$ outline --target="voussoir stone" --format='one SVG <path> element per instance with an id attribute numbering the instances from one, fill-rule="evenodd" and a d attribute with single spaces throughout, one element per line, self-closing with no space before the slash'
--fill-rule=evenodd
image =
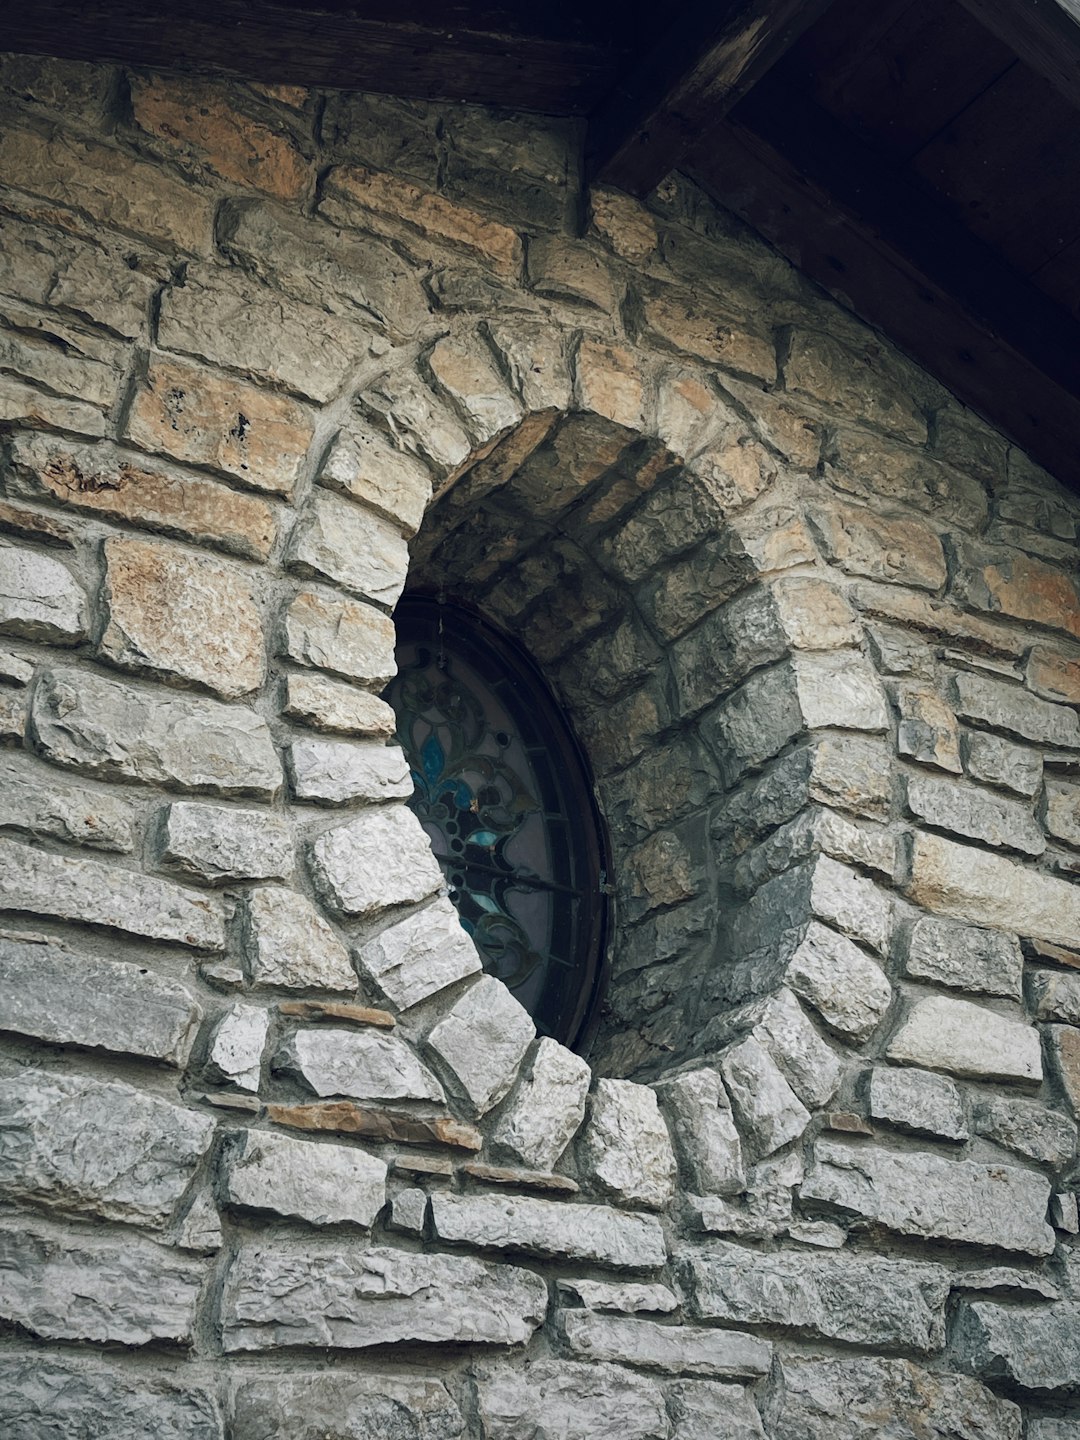
<path id="1" fill-rule="evenodd" d="M 287 675 L 283 715 L 318 731 L 385 738 L 394 733 L 397 719 L 391 707 L 370 692 L 320 674 L 299 673 Z"/>
<path id="2" fill-rule="evenodd" d="M 316 493 L 310 512 L 301 519 L 290 541 L 290 566 L 297 573 L 330 580 L 366 598 L 388 606 L 395 605 L 404 584 L 408 565 L 408 547 L 398 528 L 373 512 L 347 499 L 323 491 Z"/>
<path id="3" fill-rule="evenodd" d="M 670 1116 L 682 1166 L 691 1190 L 698 1194 L 739 1194 L 745 1187 L 745 1172 L 739 1135 L 733 1120 L 730 1102 L 720 1074 L 714 1069 L 706 1067 L 679 1076 L 657 1087 L 663 1107 Z"/>
<path id="4" fill-rule="evenodd" d="M 0 937 L 0 1029 L 38 1038 L 53 1044 L 72 1044 L 165 1061 L 182 1067 L 187 1060 L 203 1013 L 191 994 L 181 983 L 159 976 L 136 963 L 118 963 L 74 952 L 61 943 L 44 939 L 29 941 Z"/>
<path id="5" fill-rule="evenodd" d="M 265 720 L 251 709 L 211 700 L 140 689 L 84 672 L 54 671 L 44 674 L 33 699 L 33 727 L 38 746 L 50 761 L 108 779 L 133 780 L 182 790 L 272 798 L 281 786 L 281 767 Z"/>
<path id="6" fill-rule="evenodd" d="M 426 835 L 415 816 L 404 805 L 372 810 L 321 834 L 311 847 L 311 867 L 316 886 L 329 905 L 344 915 L 371 916 L 394 905 L 417 903 L 431 896 L 442 885 L 442 876 Z"/>
<path id="7" fill-rule="evenodd" d="M 1043 1077 L 1039 1034 L 1031 1025 L 1007 1018 L 972 1002 L 941 996 L 934 996 L 918 1000 L 889 1044 L 886 1053 L 892 1059 L 973 1078 L 1037 1082 Z"/>
<path id="8" fill-rule="evenodd" d="M 844 1071 L 840 1059 L 814 1028 L 794 994 L 783 987 L 764 1004 L 761 1017 L 751 1033 L 778 1066 L 802 1103 L 809 1109 L 824 1105 L 837 1091 Z"/>
<path id="9" fill-rule="evenodd" d="M 233 1431 L 234 1440 L 262 1440 L 284 1429 L 293 1440 L 321 1440 L 332 1435 L 335 1440 L 457 1440 L 465 1426 L 460 1412 L 441 1380 L 411 1376 L 344 1373 L 337 1371 L 244 1379 L 235 1393 Z"/>
<path id="10" fill-rule="evenodd" d="M 312 988 L 342 991 L 355 991 L 357 978 L 346 948 L 310 900 L 298 892 L 283 886 L 256 887 L 248 897 L 246 911 L 245 947 L 252 982 L 296 989 Z"/>
<path id="11" fill-rule="evenodd" d="M 319 1097 L 340 1096 L 361 1100 L 446 1100 L 443 1088 L 434 1075 L 417 1058 L 403 1040 L 370 1031 L 353 1031 L 325 1028 L 299 1030 L 277 1055 L 275 1067 L 295 1071 Z"/>
<path id="12" fill-rule="evenodd" d="M 267 1350 L 296 1345 L 349 1349 L 414 1341 L 427 1343 L 523 1345 L 542 1321 L 547 1305 L 547 1286 L 540 1276 L 518 1267 L 486 1263 L 472 1258 L 434 1253 L 416 1254 L 385 1248 L 340 1245 L 306 1254 L 253 1245 L 242 1247 L 227 1276 L 222 1303 L 224 1348 L 227 1352 Z"/>
<path id="13" fill-rule="evenodd" d="M 492 1136 L 492 1144 L 522 1164 L 540 1170 L 552 1170 L 584 1121 L 587 1095 L 592 1081 L 591 1069 L 586 1061 L 549 1037 L 542 1037 L 539 1041 L 529 1070 L 509 1105 L 500 1117 Z"/>
<path id="14" fill-rule="evenodd" d="M 1080 1303 L 1063 1301 L 1050 1305 L 1006 1306 L 982 1300 L 961 1302 L 952 1339 L 953 1351 L 963 1369 L 986 1379 L 1006 1379 L 1035 1394 L 1074 1393 L 1080 1390 Z"/>
<path id="15" fill-rule="evenodd" d="M 831 1028 L 856 1043 L 866 1039 L 877 1027 L 891 1003 L 892 988 L 881 968 L 850 939 L 813 920 L 788 963 L 785 978 L 791 989 L 813 1006 Z"/>
<path id="16" fill-rule="evenodd" d="M 295 597 L 284 614 L 281 643 L 282 653 L 296 662 L 381 689 L 389 682 L 395 671 L 394 656 L 395 632 L 392 620 L 380 610 L 359 600 L 305 588 Z"/>
<path id="17" fill-rule="evenodd" d="M 852 1145 L 818 1140 L 814 1152 L 814 1162 L 801 1187 L 802 1200 L 816 1200 L 880 1224 L 898 1233 L 995 1247 L 1040 1256 L 1052 1253 L 1056 1237 L 1045 1219 L 1051 1186 L 1041 1175 L 1015 1166 L 948 1159 L 922 1151 L 892 1151 L 869 1145 Z"/>
<path id="18" fill-rule="evenodd" d="M 585 1440 L 667 1440 L 671 1433 L 661 1388 L 652 1380 L 614 1365 L 543 1359 L 519 1367 L 507 1365 L 477 1372 L 478 1405 L 485 1440 Z"/>
<path id="19" fill-rule="evenodd" d="M 969 1133 L 959 1087 L 947 1077 L 924 1071 L 877 1065 L 871 1073 L 869 1092 L 870 1116 L 902 1129 L 956 1141 L 967 1140 Z"/>
<path id="20" fill-rule="evenodd" d="M 230 1152 L 225 1181 L 225 1197 L 235 1205 L 321 1225 L 347 1222 L 366 1227 L 372 1224 L 385 1204 L 387 1163 L 357 1148 L 334 1144 L 320 1144 L 270 1132 L 247 1130 L 235 1138 L 235 1148 Z"/>
<path id="21" fill-rule="evenodd" d="M 661 1209 L 671 1200 L 675 1192 L 676 1162 L 670 1137 L 653 1089 L 625 1080 L 598 1078 L 590 1102 L 588 1123 L 583 1133 L 580 1150 L 583 1163 L 602 1190 L 622 1204 Z"/>
<path id="22" fill-rule="evenodd" d="M 934 916 L 921 916 L 912 930 L 905 958 L 905 973 L 912 978 L 930 980 L 953 988 L 1019 999 L 1022 992 L 1023 957 L 1017 938 L 1001 931 L 982 928 Z"/>
<path id="23" fill-rule="evenodd" d="M 329 804 L 344 804 L 352 802 L 374 803 L 409 798 L 414 791 L 408 764 L 400 747 L 311 738 L 292 742 L 288 752 L 293 791 L 297 799 Z"/>
<path id="24" fill-rule="evenodd" d="M 338 436 L 325 460 L 318 478 L 322 485 L 349 494 L 395 520 L 404 534 L 412 536 L 419 527 L 431 497 L 432 481 L 429 469 L 414 457 L 394 448 L 374 430 L 356 427 Z"/>
<path id="25" fill-rule="evenodd" d="M 92 1213 L 108 1219 L 156 1225 L 166 1221 L 185 1190 L 215 1130 L 211 1119 L 118 1082 L 103 1082 L 74 1075 L 31 1071 L 0 1081 L 0 1127 L 8 1138 L 0 1160 L 0 1180 L 9 1199 L 26 1199 L 51 1209 Z"/>
<path id="26" fill-rule="evenodd" d="M 469 1102 L 478 1114 L 484 1114 L 506 1095 L 515 1079 L 535 1034 L 535 1028 L 528 1014 L 502 982 L 489 975 L 483 975 L 460 997 L 429 1034 L 426 1044 L 445 1070 L 449 1087 Z"/>
<path id="27" fill-rule="evenodd" d="M 7 545 L 0 545 L 0 634 L 14 635 L 29 639 L 69 645 L 77 642 L 86 635 L 86 597 L 82 588 L 66 565 L 51 556 Z"/>
<path id="28" fill-rule="evenodd" d="M 407 1010 L 450 985 L 479 971 L 481 967 L 476 947 L 463 928 L 457 912 L 449 900 L 440 898 L 426 908 L 392 925 L 361 946 L 358 957 L 364 973 L 397 1008 Z"/>
<path id="29" fill-rule="evenodd" d="M 755 1336 L 685 1325 L 671 1326 L 629 1317 L 598 1314 L 585 1310 L 557 1310 L 555 1321 L 571 1353 L 587 1359 L 620 1363 L 667 1373 L 715 1378 L 757 1378 L 768 1372 L 773 1345 Z"/>
<path id="30" fill-rule="evenodd" d="M 267 811 L 237 809 L 194 802 L 175 802 L 167 807 L 162 819 L 159 858 L 162 865 L 186 876 L 212 884 L 243 880 L 288 879 L 293 869 L 293 848 L 289 828 L 280 816 Z"/>
<path id="31" fill-rule="evenodd" d="M 517 1195 L 472 1194 L 460 1195 L 439 1192 L 430 1197 L 434 1229 L 439 1239 L 491 1249 L 517 1251 L 540 1256 L 573 1260 L 617 1268 L 650 1269 L 664 1264 L 667 1255 L 660 1223 L 654 1216 L 630 1215 L 602 1205 L 578 1204 Z"/>

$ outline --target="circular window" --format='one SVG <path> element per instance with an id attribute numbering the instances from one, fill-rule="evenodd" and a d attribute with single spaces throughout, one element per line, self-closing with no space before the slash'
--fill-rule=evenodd
<path id="1" fill-rule="evenodd" d="M 415 788 L 411 805 L 428 834 L 465 930 L 473 937 L 487 971 L 503 980 L 532 1016 L 540 1033 L 570 1044 L 581 1039 L 599 983 L 604 939 L 606 848 L 583 759 L 572 734 L 533 663 L 513 642 L 463 607 L 409 595 L 396 610 L 398 674 L 385 694 L 396 712 L 399 741 L 409 761 Z"/>

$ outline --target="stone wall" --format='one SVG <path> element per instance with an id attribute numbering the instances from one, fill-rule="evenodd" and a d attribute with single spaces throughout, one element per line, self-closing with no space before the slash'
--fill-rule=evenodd
<path id="1" fill-rule="evenodd" d="M 682 180 L 664 185 L 644 208 L 615 193 L 579 194 L 574 127 L 472 110 L 9 60 L 0 121 L 0 413 L 4 422 L 0 544 L 0 1027 L 0 1417 L 12 1437 L 116 1436 L 691 1440 L 1075 1440 L 1080 1379 L 1077 1119 L 1080 1115 L 1080 503 Z M 500 982 L 481 974 L 406 798 L 408 775 L 380 694 L 393 668 L 393 605 L 406 582 L 446 587 L 521 636 L 563 698 L 593 767 L 615 859 L 611 985 L 587 1059 L 542 1038 Z"/>

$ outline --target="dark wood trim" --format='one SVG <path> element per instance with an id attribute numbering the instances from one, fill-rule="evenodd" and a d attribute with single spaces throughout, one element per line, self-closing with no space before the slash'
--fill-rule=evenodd
<path id="1" fill-rule="evenodd" d="M 1044 77 L 1074 106 L 1080 107 L 1080 3 L 1076 0 L 960 0 L 961 4 L 992 33 L 1014 51 L 1019 60 Z"/>
<path id="2" fill-rule="evenodd" d="M 769 70 L 804 30 L 826 10 L 831 0 L 729 0 L 725 6 L 690 5 L 690 15 L 659 35 L 644 57 L 621 78 L 604 104 L 590 118 L 586 142 L 586 174 L 590 183 L 606 183 L 641 197 L 646 194 L 668 173 L 679 166 L 707 129 L 721 121 L 726 112 Z"/>

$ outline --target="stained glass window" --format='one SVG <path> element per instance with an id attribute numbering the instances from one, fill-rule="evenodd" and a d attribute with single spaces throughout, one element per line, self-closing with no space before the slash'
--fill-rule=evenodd
<path id="1" fill-rule="evenodd" d="M 486 970 L 502 979 L 532 1015 L 539 1031 L 570 1045 L 581 1038 L 599 983 L 605 924 L 603 836 L 583 760 L 565 720 L 529 657 L 504 635 L 462 607 L 423 597 L 406 597 L 396 610 L 398 675 L 386 694 L 397 715 L 399 740 L 410 763 L 415 790 L 411 804 L 427 832 L 465 929 L 475 940 Z"/>

